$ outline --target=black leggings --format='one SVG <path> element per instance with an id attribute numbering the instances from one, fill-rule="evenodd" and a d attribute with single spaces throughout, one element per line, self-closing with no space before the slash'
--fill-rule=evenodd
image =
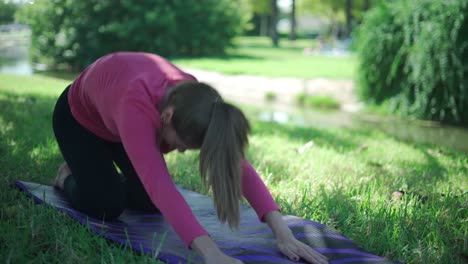
<path id="1" fill-rule="evenodd" d="M 65 193 L 75 208 L 93 217 L 111 219 L 119 216 L 125 208 L 157 212 L 158 210 L 153 204 L 143 187 L 121 143 L 110 142 L 96 136 L 77 122 L 71 113 L 67 97 L 69 86 L 57 100 L 53 115 L 53 128 L 60 150 L 72 173 L 65 181 L 64 188 Z M 123 175 L 119 174 L 115 165 L 118 166 Z"/>

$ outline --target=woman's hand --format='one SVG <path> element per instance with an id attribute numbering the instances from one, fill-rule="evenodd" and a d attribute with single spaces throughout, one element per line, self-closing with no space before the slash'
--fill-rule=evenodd
<path id="1" fill-rule="evenodd" d="M 191 247 L 197 251 L 203 258 L 205 264 L 217 264 L 221 263 L 232 264 L 242 264 L 243 262 L 234 258 L 228 256 L 221 251 L 208 235 L 203 235 L 194 239 L 191 245 Z"/>
<path id="2" fill-rule="evenodd" d="M 243 262 L 227 255 L 220 251 L 215 253 L 206 255 L 204 257 L 204 263 L 207 264 L 218 264 L 222 263 L 231 264 L 243 264 Z"/>
<path id="3" fill-rule="evenodd" d="M 324 256 L 314 250 L 309 246 L 296 239 L 293 235 L 291 231 L 282 218 L 280 213 L 277 211 L 271 211 L 265 215 L 264 219 L 270 227 L 277 238 L 279 250 L 288 257 L 292 260 L 299 261 L 300 258 L 302 258 L 309 262 L 313 264 L 323 264 L 328 263 L 328 259 Z"/>
<path id="4" fill-rule="evenodd" d="M 291 237 L 284 240 L 278 240 L 278 247 L 280 251 L 290 259 L 298 262 L 301 258 L 313 264 L 323 264 L 328 263 L 328 259 L 324 256 L 316 251 L 306 244 L 300 241 L 293 237 Z"/>

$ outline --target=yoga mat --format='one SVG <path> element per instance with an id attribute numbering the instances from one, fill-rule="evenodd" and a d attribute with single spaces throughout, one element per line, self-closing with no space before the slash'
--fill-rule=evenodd
<path id="1" fill-rule="evenodd" d="M 101 220 L 90 217 L 78 211 L 74 210 L 61 191 L 53 187 L 30 182 L 15 181 L 16 185 L 34 199 L 39 204 L 45 203 L 67 214 L 96 233 L 117 243 L 130 247 L 138 252 L 152 255 L 161 260 L 170 263 L 202 263 L 202 259 L 194 251 L 187 249 L 160 213 L 154 213 L 150 214 L 126 209 L 117 220 L 104 222 Z M 303 261 L 295 262 L 288 259 L 277 250 L 275 237 L 267 225 L 259 221 L 253 209 L 248 206 L 241 205 L 241 221 L 239 231 L 231 231 L 227 225 L 221 225 L 217 219 L 211 198 L 182 188 L 178 188 L 192 209 L 197 218 L 206 229 L 223 252 L 248 264 L 253 263 L 307 263 Z M 366 252 L 347 237 L 341 235 L 338 231 L 320 223 L 307 220 L 294 216 L 283 216 L 286 222 L 293 232 L 296 238 L 309 245 L 319 252 L 327 256 L 332 264 L 350 263 L 396 263 L 386 259 Z"/>

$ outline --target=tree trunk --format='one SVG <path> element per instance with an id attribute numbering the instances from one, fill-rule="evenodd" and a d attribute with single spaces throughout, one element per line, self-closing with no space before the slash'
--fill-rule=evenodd
<path id="1" fill-rule="evenodd" d="M 260 16 L 260 36 L 268 36 L 268 15 L 263 14 L 261 15 Z"/>
<path id="2" fill-rule="evenodd" d="M 296 5 L 295 0 L 292 0 L 292 4 L 291 15 L 290 20 L 291 18 L 291 26 L 289 38 L 291 40 L 296 40 L 297 37 L 296 32 Z"/>
<path id="3" fill-rule="evenodd" d="M 364 3 L 364 11 L 368 11 L 370 7 L 370 0 L 365 0 Z"/>
<path id="4" fill-rule="evenodd" d="M 350 37 L 352 29 L 352 19 L 353 21 L 352 12 L 352 0 L 346 0 L 346 8 L 345 12 L 346 16 L 346 32 L 345 36 L 347 37 Z"/>
<path id="5" fill-rule="evenodd" d="M 272 17 L 270 27 L 270 32 L 273 46 L 276 47 L 280 46 L 279 45 L 279 38 L 277 30 L 278 10 L 277 4 L 277 0 L 271 0 L 272 13 Z"/>

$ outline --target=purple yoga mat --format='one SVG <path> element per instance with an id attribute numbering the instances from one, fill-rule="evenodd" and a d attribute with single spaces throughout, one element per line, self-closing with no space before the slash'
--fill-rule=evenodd
<path id="1" fill-rule="evenodd" d="M 90 217 L 72 208 L 62 192 L 53 187 L 30 182 L 16 181 L 16 185 L 28 194 L 39 204 L 46 203 L 67 214 L 96 233 L 117 243 L 130 247 L 138 252 L 152 255 L 161 260 L 170 263 L 202 263 L 201 258 L 193 251 L 187 249 L 160 213 L 151 214 L 130 210 L 126 210 L 117 220 L 104 222 L 101 220 Z M 306 263 L 290 261 L 276 249 L 275 238 L 267 225 L 259 221 L 253 209 L 247 206 L 241 206 L 241 222 L 239 231 L 232 231 L 225 225 L 220 224 L 217 219 L 211 198 L 186 189 L 178 188 L 198 219 L 221 249 L 225 253 L 246 263 Z M 384 258 L 366 252 L 348 238 L 344 237 L 336 230 L 322 224 L 293 216 L 283 216 L 296 238 L 309 245 L 319 252 L 327 256 L 332 264 L 347 263 L 396 263 Z"/>

